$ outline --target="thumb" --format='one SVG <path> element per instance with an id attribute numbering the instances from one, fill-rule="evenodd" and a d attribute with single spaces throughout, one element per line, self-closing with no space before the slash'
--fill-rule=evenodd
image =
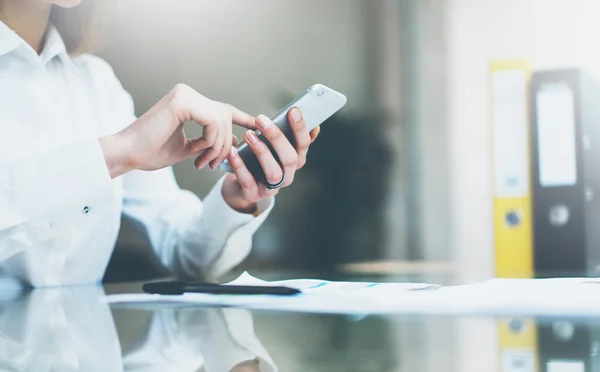
<path id="1" fill-rule="evenodd" d="M 199 154 L 204 152 L 204 151 L 212 146 L 212 144 L 210 144 L 208 140 L 203 137 L 195 137 L 197 138 L 187 139 L 187 152 L 190 156 Z"/>

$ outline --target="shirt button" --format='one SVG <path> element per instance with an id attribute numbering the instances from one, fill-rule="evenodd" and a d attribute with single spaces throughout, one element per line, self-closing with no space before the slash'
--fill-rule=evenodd
<path id="1" fill-rule="evenodd" d="M 87 206 L 85 206 L 82 211 L 83 211 L 84 214 L 88 214 L 90 212 L 90 208 Z"/>

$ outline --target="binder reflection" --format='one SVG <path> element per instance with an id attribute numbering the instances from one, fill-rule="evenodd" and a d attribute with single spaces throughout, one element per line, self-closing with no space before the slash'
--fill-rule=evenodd
<path id="1" fill-rule="evenodd" d="M 600 356 L 599 341 L 595 339 L 600 329 L 600 325 L 583 321 L 574 321 L 566 319 L 543 319 L 539 320 L 528 318 L 512 318 L 498 320 L 500 372 L 593 372 L 600 371 Z"/>
<path id="2" fill-rule="evenodd" d="M 35 290 L 14 301 L 0 302 L 0 370 L 25 371 L 164 371 L 172 370 L 196 372 L 201 368 L 205 371 L 276 371 L 277 367 L 254 333 L 252 314 L 242 309 L 163 309 L 153 312 L 150 319 L 129 345 L 122 350 L 110 307 L 103 301 L 104 295 L 102 288 L 94 287 Z"/>
<path id="3" fill-rule="evenodd" d="M 537 325 L 534 319 L 528 318 L 511 318 L 509 319 L 503 319 L 498 321 L 498 335 L 501 372 L 531 372 L 538 371 L 537 338 Z"/>
<path id="4" fill-rule="evenodd" d="M 539 337 L 538 348 L 540 364 L 543 372 L 578 372 L 599 371 L 600 365 L 592 366 L 591 361 L 591 354 L 593 343 L 591 337 L 590 338 L 592 326 L 584 323 L 577 323 L 567 320 L 559 320 L 548 321 L 538 324 L 538 329 Z"/>

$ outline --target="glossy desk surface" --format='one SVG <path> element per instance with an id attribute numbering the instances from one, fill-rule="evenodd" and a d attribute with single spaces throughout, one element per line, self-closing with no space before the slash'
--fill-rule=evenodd
<path id="1" fill-rule="evenodd" d="M 508 318 L 477 316 L 411 315 L 354 317 L 343 315 L 317 315 L 260 311 L 251 312 L 244 309 L 206 308 L 180 309 L 169 308 L 137 309 L 109 306 L 105 301 L 105 294 L 140 292 L 141 283 L 108 285 L 104 287 L 75 287 L 37 290 L 16 296 L 5 293 L 0 300 L 0 370 L 19 371 L 260 371 L 360 371 L 531 372 L 535 371 L 564 372 L 600 371 L 600 318 L 531 318 L 515 316 Z M 439 271 L 431 275 L 408 273 L 384 278 L 391 281 L 413 280 L 450 284 L 460 281 L 455 273 Z M 363 272 L 359 275 L 346 273 L 332 279 L 371 280 L 378 279 Z M 272 277 L 280 278 L 286 276 L 281 273 Z"/>

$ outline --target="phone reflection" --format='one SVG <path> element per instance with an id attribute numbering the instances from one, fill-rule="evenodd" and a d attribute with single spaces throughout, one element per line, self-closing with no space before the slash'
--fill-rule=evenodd
<path id="1" fill-rule="evenodd" d="M 270 356 L 255 335 L 252 314 L 246 310 L 210 308 L 160 309 L 153 311 L 149 320 L 126 347 L 122 348 L 110 308 L 104 300 L 105 295 L 101 287 L 79 287 L 77 288 L 41 289 L 32 291 L 16 299 L 0 302 L 0 370 L 21 371 L 164 371 L 172 370 L 194 372 L 201 369 L 206 372 L 217 371 L 243 372 L 248 371 L 272 372 L 278 370 Z"/>

